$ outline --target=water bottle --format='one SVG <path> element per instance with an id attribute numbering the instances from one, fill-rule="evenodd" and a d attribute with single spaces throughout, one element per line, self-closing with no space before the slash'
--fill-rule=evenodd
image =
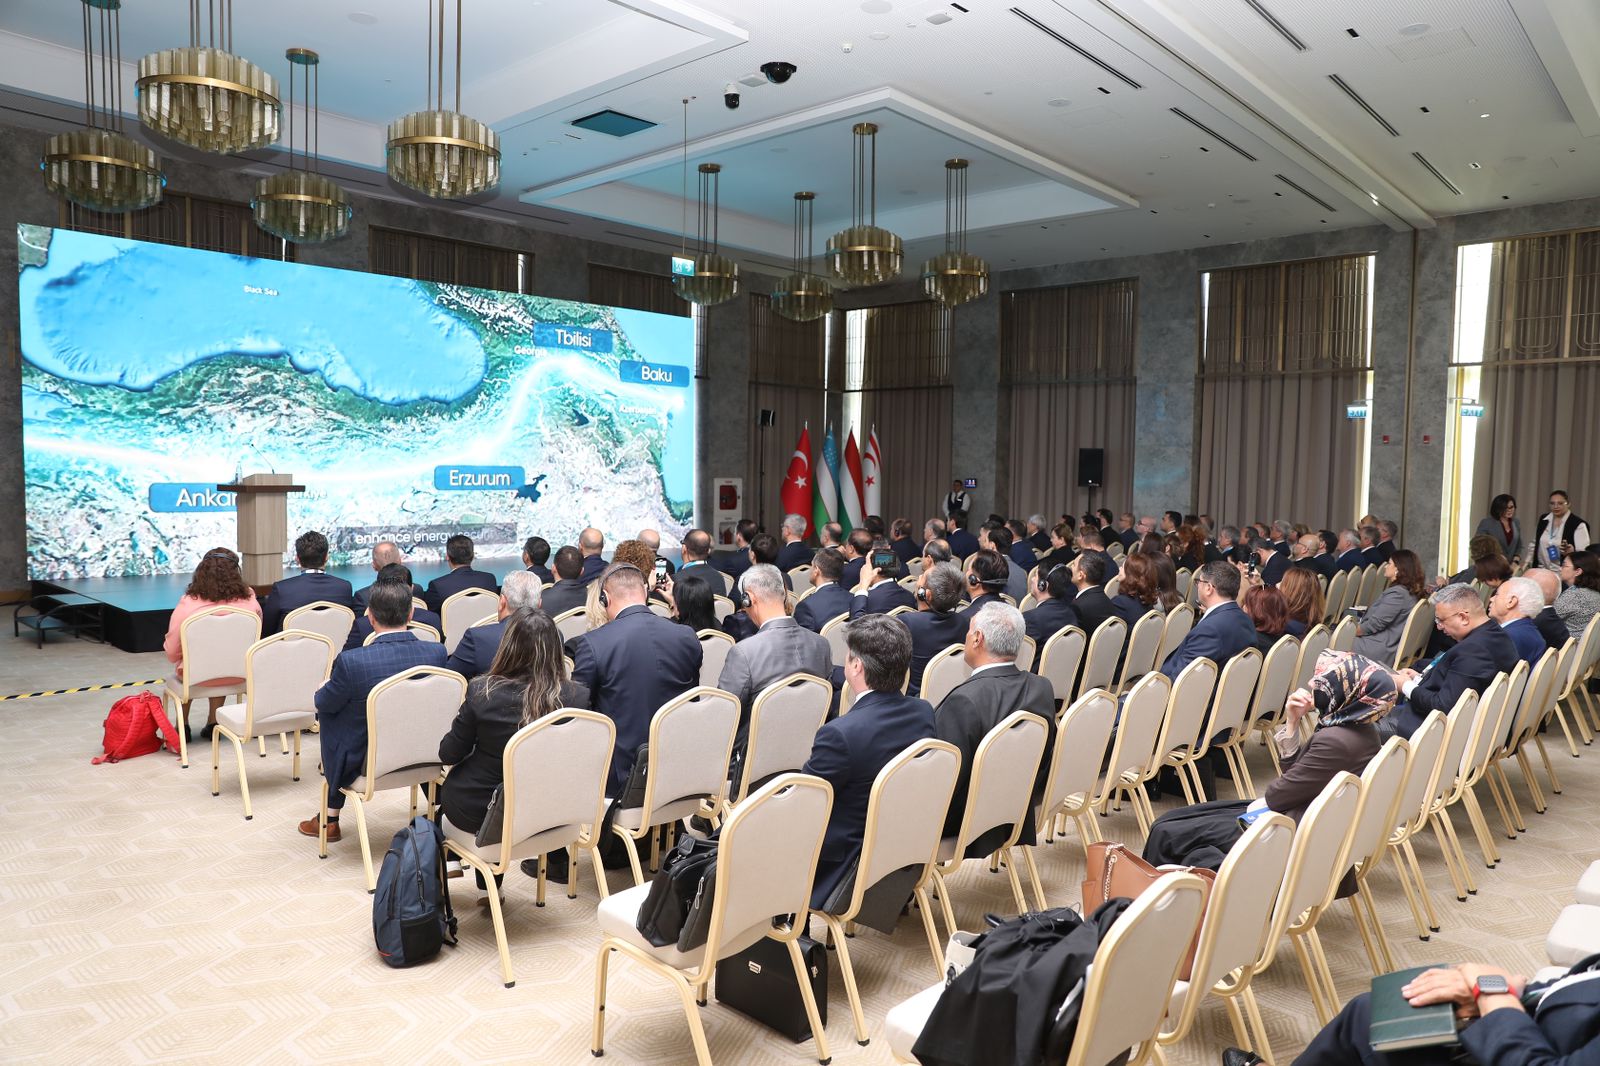
<path id="1" fill-rule="evenodd" d="M 236 460 L 236 465 L 233 477 L 233 483 L 238 484 L 242 483 L 243 477 L 242 459 Z"/>

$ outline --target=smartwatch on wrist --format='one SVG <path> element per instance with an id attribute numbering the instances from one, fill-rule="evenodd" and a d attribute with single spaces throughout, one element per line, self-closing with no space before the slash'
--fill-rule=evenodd
<path id="1" fill-rule="evenodd" d="M 1475 999 L 1488 995 L 1508 995 L 1510 990 L 1507 980 L 1504 976 L 1491 974 L 1484 974 L 1477 979 L 1473 986 L 1473 992 Z"/>

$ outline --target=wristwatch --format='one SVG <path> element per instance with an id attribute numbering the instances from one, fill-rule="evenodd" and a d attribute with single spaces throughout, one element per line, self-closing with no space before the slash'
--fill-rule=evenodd
<path id="1" fill-rule="evenodd" d="M 1507 980 L 1504 976 L 1491 974 L 1484 974 L 1477 979 L 1473 987 L 1473 992 L 1475 999 L 1488 995 L 1507 995 L 1510 990 Z"/>

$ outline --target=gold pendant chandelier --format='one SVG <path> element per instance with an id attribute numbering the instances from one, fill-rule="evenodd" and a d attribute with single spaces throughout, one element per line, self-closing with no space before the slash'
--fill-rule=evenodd
<path id="1" fill-rule="evenodd" d="M 957 158 L 946 161 L 945 251 L 927 260 L 921 270 L 924 292 L 948 309 L 987 295 L 989 280 L 988 265 L 983 259 L 966 251 L 967 225 L 967 160 Z"/>
<path id="2" fill-rule="evenodd" d="M 698 250 L 692 257 L 694 274 L 673 276 L 674 285 L 679 296 L 690 303 L 701 306 L 714 306 L 733 298 L 739 292 L 739 271 L 737 263 L 719 253 L 719 209 L 720 165 L 715 163 L 701 163 L 698 168 L 699 179 L 698 192 L 699 217 L 698 224 Z"/>
<path id="3" fill-rule="evenodd" d="M 853 156 L 852 225 L 829 239 L 826 248 L 833 274 L 847 285 L 870 286 L 890 280 L 900 273 L 903 257 L 903 245 L 900 237 L 875 225 L 876 145 L 877 124 L 862 122 L 853 127 Z"/>
<path id="4" fill-rule="evenodd" d="M 41 163 L 48 190 L 72 202 L 97 211 L 121 213 L 158 204 L 166 181 L 154 152 L 121 132 L 120 0 L 82 0 L 82 20 L 84 37 L 85 127 L 49 137 Z M 97 34 L 102 46 L 97 57 L 94 44 Z"/>
<path id="5" fill-rule="evenodd" d="M 319 161 L 320 91 L 320 56 L 313 50 L 292 47 L 285 52 L 290 63 L 289 96 L 289 170 L 258 180 L 251 205 L 257 225 L 265 231 L 293 243 L 317 243 L 340 238 L 346 234 L 353 210 L 344 191 L 337 184 L 315 172 Z M 295 167 L 294 105 L 296 100 L 295 77 L 297 69 L 304 85 L 304 115 L 300 169 Z"/>
<path id="6" fill-rule="evenodd" d="M 788 319 L 799 322 L 813 321 L 829 313 L 833 306 L 832 285 L 812 271 L 813 245 L 814 192 L 803 191 L 794 193 L 794 248 L 792 273 L 778 279 L 771 294 L 771 305 L 774 312 Z"/>
<path id="7" fill-rule="evenodd" d="M 395 182 L 437 199 L 466 198 L 493 188 L 499 183 L 501 155 L 497 132 L 460 112 L 462 0 L 456 2 L 455 110 L 444 110 L 445 43 L 445 9 L 449 0 L 439 0 L 436 81 L 433 0 L 429 1 L 428 25 L 428 102 L 433 109 L 410 113 L 390 123 L 386 150 L 388 174 Z"/>
<path id="8" fill-rule="evenodd" d="M 138 66 L 138 108 L 141 121 L 147 128 L 202 151 L 232 153 L 265 147 L 277 140 L 279 130 L 280 104 L 276 79 L 252 63 L 233 53 L 232 0 L 207 0 L 208 21 L 202 19 L 199 0 L 189 0 L 190 47 L 158 51 L 142 58 Z"/>

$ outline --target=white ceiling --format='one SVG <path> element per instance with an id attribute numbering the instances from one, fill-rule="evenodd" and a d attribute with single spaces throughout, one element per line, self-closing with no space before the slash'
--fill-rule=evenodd
<path id="1" fill-rule="evenodd" d="M 879 222 L 903 234 L 911 264 L 942 246 L 944 159 L 970 158 L 972 248 L 1003 267 L 1164 250 L 1380 222 L 1401 230 L 1461 212 L 1600 194 L 1600 2 L 1593 0 L 970 0 L 641 0 L 470 0 L 465 5 L 463 110 L 497 127 L 505 154 L 501 188 L 471 209 L 495 208 L 544 217 L 592 216 L 606 231 L 675 243 L 681 217 L 683 98 L 688 96 L 690 190 L 698 161 L 722 163 L 723 245 L 767 265 L 787 258 L 793 191 L 816 190 L 818 244 L 847 217 L 852 122 L 878 121 Z M 424 104 L 426 5 L 419 0 L 280 0 L 269 7 L 236 5 L 234 49 L 282 76 L 284 47 L 309 46 L 322 52 L 323 154 L 381 174 L 384 123 Z M 0 85 L 61 109 L 81 94 L 78 8 L 70 0 L 33 0 L 0 9 Z M 186 5 L 129 0 L 122 15 L 126 82 L 140 53 L 187 43 Z M 607 106 L 660 124 L 621 140 L 572 128 L 567 122 Z M 800 67 L 787 85 L 766 84 L 757 68 L 779 58 Z M 1329 78 L 1336 75 L 1396 131 L 1391 134 Z M 740 109 L 723 108 L 723 85 L 744 78 Z M 1259 5 L 1306 46 L 1299 51 L 1259 14 Z M 1174 113 L 1176 108 L 1233 144 L 1232 149 Z"/>

